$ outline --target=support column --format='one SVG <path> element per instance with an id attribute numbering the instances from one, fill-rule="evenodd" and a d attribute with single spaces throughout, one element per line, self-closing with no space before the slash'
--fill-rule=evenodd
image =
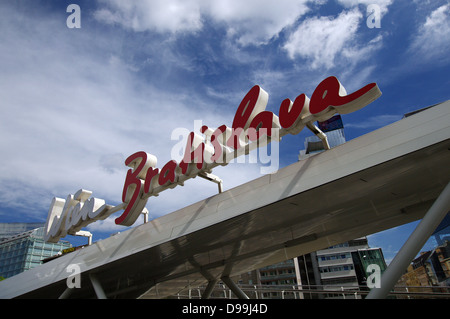
<path id="1" fill-rule="evenodd" d="M 92 284 L 98 299 L 107 299 L 106 295 L 97 277 L 93 274 L 89 274 L 89 278 L 90 278 Z"/>
<path id="2" fill-rule="evenodd" d="M 225 276 L 220 279 L 228 286 L 226 287 L 230 288 L 233 293 L 240 299 L 249 299 L 249 297 L 232 281 L 229 276 Z"/>
<path id="3" fill-rule="evenodd" d="M 72 293 L 74 288 L 69 288 L 67 287 L 63 293 L 62 293 L 58 299 L 68 299 Z"/>
<path id="4" fill-rule="evenodd" d="M 217 282 L 217 280 L 209 280 L 208 284 L 203 294 L 202 295 L 202 299 L 209 299 L 210 296 Z"/>
<path id="5" fill-rule="evenodd" d="M 433 233 L 446 215 L 450 210 L 450 181 L 436 200 L 403 246 L 397 254 L 381 277 L 380 288 L 373 288 L 367 296 L 366 299 L 377 299 L 386 298 L 402 274 L 415 257 L 420 251 L 428 239 Z"/>

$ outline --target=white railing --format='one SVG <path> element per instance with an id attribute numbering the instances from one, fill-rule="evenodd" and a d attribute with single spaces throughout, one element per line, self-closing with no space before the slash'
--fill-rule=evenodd
<path id="1" fill-rule="evenodd" d="M 238 285 L 241 290 L 251 299 L 364 299 L 369 292 L 368 288 L 364 286 L 338 286 L 331 288 L 324 286 L 308 286 L 264 285 Z M 435 299 L 450 299 L 450 287 L 440 286 L 433 286 L 427 287 L 421 286 L 419 287 L 395 287 L 389 294 L 388 298 L 405 299 L 422 299 L 426 298 Z M 200 299 L 206 287 L 197 287 L 187 288 L 171 297 L 181 299 Z M 211 295 L 210 299 L 235 299 L 237 298 L 231 290 L 224 285 L 218 284 L 214 289 Z"/>

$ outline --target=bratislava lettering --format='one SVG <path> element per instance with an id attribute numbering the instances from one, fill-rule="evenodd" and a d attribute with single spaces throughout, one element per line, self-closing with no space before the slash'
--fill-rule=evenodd
<path id="1" fill-rule="evenodd" d="M 246 95 L 241 102 L 236 112 L 231 128 L 223 125 L 213 130 L 204 125 L 200 132 L 206 135 L 206 139 L 193 132 L 189 134 L 183 160 L 179 163 L 173 160 L 168 161 L 161 169 L 156 168 L 157 160 L 155 156 L 142 151 L 133 154 L 127 158 L 125 164 L 131 168 L 127 173 L 122 196 L 122 201 L 127 205 L 122 215 L 115 220 L 116 224 L 130 226 L 136 221 L 150 196 L 156 196 L 163 190 L 181 185 L 188 179 L 196 176 L 202 172 L 211 172 L 213 168 L 219 165 L 226 165 L 232 159 L 264 145 L 271 140 L 278 139 L 287 134 L 297 134 L 306 126 L 310 126 L 316 121 L 323 121 L 327 120 L 337 113 L 344 114 L 354 112 L 370 103 L 382 94 L 375 83 L 369 84 L 357 91 L 348 95 L 343 87 L 336 77 L 329 77 L 320 83 L 315 90 L 310 99 L 304 94 L 300 94 L 293 102 L 289 99 L 282 100 L 278 116 L 271 112 L 265 110 L 268 100 L 268 94 L 259 86 L 254 86 Z"/>
<path id="2" fill-rule="evenodd" d="M 371 83 L 349 95 L 336 77 L 328 77 L 317 86 L 310 99 L 303 93 L 297 96 L 293 102 L 287 98 L 281 102 L 278 115 L 266 110 L 269 94 L 257 85 L 250 89 L 239 105 L 234 117 L 231 128 L 225 125 L 212 129 L 205 125 L 201 127 L 200 134 L 191 131 L 188 136 L 183 159 L 179 163 L 174 160 L 169 161 L 163 165 L 161 169 L 157 168 L 157 157 L 141 150 L 126 158 L 125 165 L 131 168 L 127 171 L 122 194 L 122 203 L 119 207 L 125 211 L 114 221 L 117 225 L 131 226 L 137 219 L 145 207 L 149 197 L 154 196 L 167 189 L 182 185 L 187 180 L 195 177 L 203 173 L 211 173 L 213 169 L 219 165 L 226 165 L 235 158 L 248 153 L 257 148 L 262 147 L 273 141 L 279 141 L 286 134 L 297 134 L 307 127 L 317 134 L 322 132 L 312 123 L 326 121 L 337 113 L 346 114 L 359 110 L 372 102 L 379 97 L 381 93 L 376 83 Z M 55 235 L 62 234 L 79 228 L 79 218 L 88 220 L 92 214 L 93 219 L 98 219 L 110 214 L 118 209 L 107 209 L 103 211 L 99 201 L 96 207 L 89 201 L 91 209 L 74 209 L 70 218 L 70 207 L 76 207 L 81 200 L 80 196 L 75 195 L 66 201 L 64 208 L 60 208 L 62 219 L 67 211 L 65 227 L 63 220 L 53 217 L 55 221 L 50 222 L 57 225 L 53 231 Z"/>

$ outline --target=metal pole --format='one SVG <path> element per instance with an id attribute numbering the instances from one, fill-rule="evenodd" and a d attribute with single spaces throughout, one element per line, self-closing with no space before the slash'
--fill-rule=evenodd
<path id="1" fill-rule="evenodd" d="M 64 292 L 63 292 L 59 298 L 60 299 L 68 299 L 72 293 L 74 288 L 68 288 L 68 286 Z"/>
<path id="2" fill-rule="evenodd" d="M 107 299 L 106 295 L 97 277 L 93 274 L 89 274 L 90 279 L 93 286 L 98 299 Z"/>
<path id="3" fill-rule="evenodd" d="M 325 150 L 329 150 L 330 148 L 329 143 L 327 137 L 328 136 L 324 133 L 316 126 L 310 122 L 309 121 L 306 125 L 317 137 L 321 139 L 323 145 Z"/>
<path id="4" fill-rule="evenodd" d="M 373 288 L 367 296 L 366 299 L 381 299 L 387 296 L 405 270 L 424 245 L 428 239 L 446 215 L 450 210 L 450 181 L 436 200 L 403 246 L 397 254 L 381 277 L 380 288 Z"/>
<path id="5" fill-rule="evenodd" d="M 210 296 L 217 282 L 217 280 L 210 280 L 206 288 L 201 297 L 203 299 L 208 299 Z"/>
<path id="6" fill-rule="evenodd" d="M 144 216 L 144 224 L 147 223 L 148 223 L 148 218 L 149 212 L 147 208 L 144 208 L 142 212 L 142 213 Z"/>
<path id="7" fill-rule="evenodd" d="M 221 279 L 230 289 L 239 299 L 249 299 L 249 298 L 233 281 L 227 276 L 223 277 Z"/>

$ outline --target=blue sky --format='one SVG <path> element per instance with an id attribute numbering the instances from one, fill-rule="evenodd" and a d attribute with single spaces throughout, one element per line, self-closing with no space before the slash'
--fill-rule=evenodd
<path id="1" fill-rule="evenodd" d="M 125 171 L 124 159 L 138 150 L 144 150 L 157 156 L 159 167 L 170 159 L 171 150 L 178 138 L 170 139 L 175 128 L 193 129 L 195 119 L 211 127 L 226 124 L 230 126 L 236 109 L 246 92 L 257 83 L 269 93 L 268 110 L 278 114 L 279 103 L 286 97 L 293 99 L 302 92 L 309 96 L 320 81 L 331 75 L 337 76 L 349 92 L 375 81 L 383 93 L 382 97 L 362 110 L 343 116 L 347 140 L 352 139 L 401 119 L 404 113 L 449 99 L 450 43 L 450 1 L 350 0 L 293 1 L 285 0 L 226 0 L 78 1 L 1 1 L 0 6 L 0 145 L 2 152 L 0 171 L 0 222 L 26 222 L 45 221 L 51 200 L 55 196 L 64 198 L 82 188 L 93 191 L 93 195 L 115 205 L 120 204 Z M 197 179 L 149 200 L 148 208 L 152 219 L 214 194 L 217 190 L 216 185 Z M 369 244 L 382 248 L 389 261 L 414 228 L 415 223 L 370 236 Z M 224 188 L 228 189 L 260 176 L 258 166 L 253 164 L 234 164 L 214 172 L 225 181 Z M 295 162 L 308 132 L 304 131 L 295 136 L 286 136 L 280 144 L 280 167 Z M 124 229 L 108 219 L 89 226 L 95 240 Z M 66 8 L 73 3 L 81 8 L 81 28 L 68 28 Z M 380 28 L 369 28 L 367 8 L 372 3 L 380 9 Z"/>

